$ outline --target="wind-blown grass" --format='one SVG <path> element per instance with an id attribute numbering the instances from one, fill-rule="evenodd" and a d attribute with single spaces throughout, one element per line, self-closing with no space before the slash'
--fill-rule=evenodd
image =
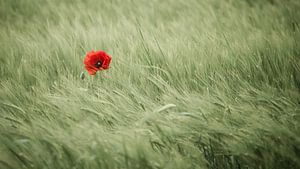
<path id="1" fill-rule="evenodd" d="M 0 168 L 48 169 L 71 168 L 83 169 L 94 168 L 141 168 L 145 169 L 220 168 L 300 168 L 300 48 L 299 44 L 300 2 L 296 0 L 283 1 L 277 0 L 202 0 L 183 0 L 147 1 L 118 0 L 104 1 L 92 0 L 86 1 L 72 0 L 0 0 L 0 162 Z M 99 49 L 107 51 L 113 58 L 110 70 L 98 72 L 94 79 L 88 76 L 82 81 L 79 76 L 83 69 L 83 58 L 86 52 Z"/>

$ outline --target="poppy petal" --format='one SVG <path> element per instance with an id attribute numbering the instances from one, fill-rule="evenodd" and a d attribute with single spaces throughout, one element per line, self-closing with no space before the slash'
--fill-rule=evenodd
<path id="1" fill-rule="evenodd" d="M 89 74 L 91 75 L 95 75 L 97 71 L 107 69 L 109 69 L 109 65 L 111 61 L 111 57 L 104 51 L 99 50 L 101 51 L 92 51 L 87 53 L 85 58 L 84 61 L 85 67 Z M 96 64 L 100 62 L 103 64 L 100 67 Z"/>

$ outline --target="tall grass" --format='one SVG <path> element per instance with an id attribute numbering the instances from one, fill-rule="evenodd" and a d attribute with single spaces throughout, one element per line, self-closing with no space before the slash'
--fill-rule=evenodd
<path id="1" fill-rule="evenodd" d="M 300 168 L 300 30 L 300 2 L 296 0 L 283 1 L 279 0 L 166 0 L 162 1 L 156 0 L 112 0 L 108 1 L 92 0 L 85 1 L 75 0 L 0 0 L 0 163 L 0 169 L 54 169 L 66 168 L 81 169 L 98 168 L 159 169 L 206 168 L 210 169 L 221 168 L 231 169 L 250 168 Z M 78 77 L 83 69 L 83 58 L 87 51 L 100 49 L 107 51 L 113 58 L 110 70 L 98 72 L 94 79 L 88 76 L 83 81 Z"/>

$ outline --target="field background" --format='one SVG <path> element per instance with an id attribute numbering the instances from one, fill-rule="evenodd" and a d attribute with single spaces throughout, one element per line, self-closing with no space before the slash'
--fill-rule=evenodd
<path id="1" fill-rule="evenodd" d="M 139 169 L 191 169 L 195 168 L 220 169 L 258 168 L 267 169 L 300 168 L 300 5 L 300 1 L 296 0 L 85 0 L 0 0 L 0 169 L 7 169 Z M 80 72 L 84 71 L 83 60 L 86 53 L 92 50 L 104 50 L 112 56 L 111 69 L 97 73 L 94 79 L 87 75 L 84 80 L 80 80 Z"/>

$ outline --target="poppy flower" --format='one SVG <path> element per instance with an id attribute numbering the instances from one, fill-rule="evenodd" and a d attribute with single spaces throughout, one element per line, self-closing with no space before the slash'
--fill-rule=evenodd
<path id="1" fill-rule="evenodd" d="M 100 50 L 98 51 L 92 51 L 87 53 L 85 58 L 84 61 L 85 67 L 89 74 L 91 75 L 95 75 L 97 71 L 108 69 L 109 69 L 109 65 L 111 61 L 111 57 L 105 52 Z"/>

